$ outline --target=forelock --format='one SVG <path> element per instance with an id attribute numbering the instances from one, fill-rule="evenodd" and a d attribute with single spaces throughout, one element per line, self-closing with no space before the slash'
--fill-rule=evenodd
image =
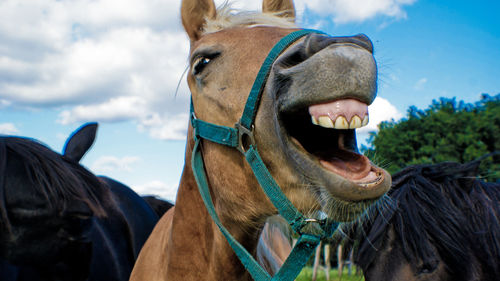
<path id="1" fill-rule="evenodd" d="M 207 18 L 203 30 L 203 34 L 211 33 L 230 28 L 241 27 L 270 26 L 284 28 L 296 28 L 293 18 L 287 17 L 283 17 L 281 13 L 265 13 L 254 11 L 240 11 L 232 8 L 230 4 L 226 3 L 217 9 L 216 17 L 212 19 Z"/>

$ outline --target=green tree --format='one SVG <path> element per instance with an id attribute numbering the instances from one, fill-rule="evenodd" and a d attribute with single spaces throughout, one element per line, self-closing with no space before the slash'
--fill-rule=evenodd
<path id="1" fill-rule="evenodd" d="M 443 98 L 436 100 L 425 110 L 421 110 L 413 106 L 408 109 L 406 118 L 399 121 L 384 121 L 379 126 L 379 131 L 371 133 L 368 141 L 369 147 L 363 146 L 362 151 L 388 170 L 393 173 L 411 164 L 435 163 L 447 161 L 453 161 L 463 163 L 474 160 L 486 154 L 500 150 L 500 94 L 493 96 L 483 94 L 480 100 L 472 105 L 463 101 L 457 102 L 455 98 L 451 99 Z M 500 181 L 500 156 L 498 155 L 484 160 L 480 167 L 481 176 L 490 181 Z"/>

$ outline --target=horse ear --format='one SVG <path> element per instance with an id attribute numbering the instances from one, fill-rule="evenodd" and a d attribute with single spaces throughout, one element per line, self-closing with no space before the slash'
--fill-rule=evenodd
<path id="1" fill-rule="evenodd" d="M 262 5 L 262 9 L 264 13 L 271 13 L 276 14 L 283 17 L 289 18 L 295 20 L 295 10 L 293 2 L 293 0 L 264 0 Z"/>
<path id="2" fill-rule="evenodd" d="M 196 41 L 200 38 L 203 26 L 207 19 L 211 19 L 215 18 L 216 13 L 216 9 L 213 0 L 183 0 L 181 6 L 181 13 L 182 23 L 186 32 L 190 38 L 192 42 Z"/>
<path id="3" fill-rule="evenodd" d="M 63 150 L 63 155 L 67 158 L 72 160 L 78 163 L 81 159 L 90 148 L 94 142 L 96 135 L 98 124 L 96 123 L 86 123 L 74 132 L 68 139 Z"/>

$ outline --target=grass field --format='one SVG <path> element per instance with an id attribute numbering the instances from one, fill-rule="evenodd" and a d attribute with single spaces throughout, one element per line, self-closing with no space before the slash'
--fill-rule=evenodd
<path id="1" fill-rule="evenodd" d="M 353 273 L 350 277 L 347 273 L 347 269 L 343 271 L 343 275 L 339 278 L 337 269 L 334 269 L 330 270 L 330 281 L 336 281 L 340 280 L 345 281 L 364 281 L 364 279 L 362 275 L 356 275 Z M 305 267 L 301 272 L 297 278 L 296 281 L 311 281 L 312 279 L 312 267 Z M 326 281 L 325 273 L 324 270 L 320 269 L 319 271 L 318 269 L 318 276 L 316 280 L 319 281 Z"/>

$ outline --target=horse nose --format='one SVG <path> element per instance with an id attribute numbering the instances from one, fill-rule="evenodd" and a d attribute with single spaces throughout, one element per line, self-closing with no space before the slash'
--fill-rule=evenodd
<path id="1" fill-rule="evenodd" d="M 283 52 L 274 63 L 273 68 L 274 79 L 276 87 L 281 87 L 277 93 L 281 94 L 286 92 L 288 96 L 292 96 L 293 104 L 309 105 L 348 97 L 370 105 L 375 98 L 377 85 L 377 69 L 373 54 L 373 45 L 366 35 L 339 37 L 332 37 L 320 34 L 309 34 L 303 40 Z"/>
<path id="2" fill-rule="evenodd" d="M 304 50 L 306 54 L 306 57 L 309 57 L 329 46 L 335 44 L 349 44 L 360 47 L 366 50 L 371 53 L 373 53 L 373 45 L 370 39 L 364 34 L 360 34 L 353 36 L 336 37 L 332 37 L 321 34 L 314 33 L 309 35 L 305 38 L 304 45 Z"/>
<path id="3" fill-rule="evenodd" d="M 324 49 L 330 46 L 351 46 L 366 51 L 373 55 L 373 45 L 370 39 L 365 34 L 360 34 L 353 36 L 332 37 L 324 34 L 313 33 L 306 36 L 302 42 L 294 46 L 289 50 L 283 53 L 280 58 L 276 60 L 275 67 L 278 68 L 289 68 L 299 64 L 307 60 Z"/>

